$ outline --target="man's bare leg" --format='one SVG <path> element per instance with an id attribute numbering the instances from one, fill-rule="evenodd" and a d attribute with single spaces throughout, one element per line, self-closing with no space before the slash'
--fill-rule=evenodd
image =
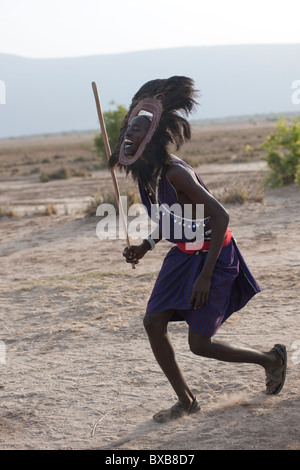
<path id="1" fill-rule="evenodd" d="M 243 348 L 228 344 L 228 343 L 216 340 L 212 338 L 208 338 L 198 335 L 189 328 L 189 343 L 191 351 L 195 354 L 201 356 L 227 362 L 246 363 L 250 363 L 259 365 L 263 367 L 267 374 L 272 374 L 272 372 L 278 369 L 283 363 L 282 358 L 273 350 L 267 352 L 263 352 L 250 348 Z M 268 393 L 272 394 L 278 384 L 269 382 Z"/>
<path id="2" fill-rule="evenodd" d="M 191 406 L 195 403 L 195 399 L 183 376 L 176 359 L 174 350 L 169 336 L 167 330 L 167 326 L 173 312 L 172 309 L 164 312 L 146 315 L 144 319 L 144 325 L 147 332 L 152 350 L 157 361 L 170 383 L 178 397 L 179 401 L 177 405 L 172 409 L 158 413 L 154 418 L 158 421 L 163 421 L 169 418 L 174 418 L 177 412 L 178 417 L 182 411 L 191 409 Z M 171 410 L 174 416 L 170 416 Z M 196 412 L 196 407 L 193 408 Z"/>
<path id="3" fill-rule="evenodd" d="M 173 312 L 172 309 L 164 312 L 146 315 L 144 319 L 144 325 L 147 332 L 152 350 L 158 363 L 162 369 L 177 395 L 179 400 L 177 404 L 169 410 L 163 411 L 153 417 L 158 421 L 163 421 L 181 415 L 182 410 L 190 411 L 194 402 L 196 412 L 200 408 L 193 395 L 184 378 L 177 362 L 172 344 L 167 331 L 167 326 Z M 271 373 L 280 367 L 283 362 L 280 356 L 272 350 L 267 352 L 263 352 L 250 348 L 243 348 L 234 346 L 222 341 L 218 341 L 212 338 L 201 337 L 195 333 L 190 328 L 189 335 L 189 342 L 191 351 L 195 354 L 201 356 L 227 362 L 246 363 L 250 363 L 259 365 L 263 367 L 267 373 Z M 272 394 L 278 384 L 270 382 L 268 386 L 268 393 Z"/>

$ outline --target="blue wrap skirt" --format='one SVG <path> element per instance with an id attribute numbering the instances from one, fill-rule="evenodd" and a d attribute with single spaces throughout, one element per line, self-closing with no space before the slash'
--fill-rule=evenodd
<path id="1" fill-rule="evenodd" d="M 192 292 L 194 282 L 200 273 L 205 261 L 207 254 L 203 252 L 196 254 L 186 254 L 176 246 L 172 247 L 165 258 L 147 305 L 146 314 L 157 313 L 170 309 L 175 310 L 170 321 L 185 321 L 194 332 L 202 336 L 209 337 L 215 335 L 220 326 L 232 313 L 242 309 L 256 293 L 260 292 L 260 288 L 246 264 L 233 237 L 227 246 L 222 248 L 214 269 L 212 276 L 208 303 L 197 309 L 192 308 L 189 302 Z"/>

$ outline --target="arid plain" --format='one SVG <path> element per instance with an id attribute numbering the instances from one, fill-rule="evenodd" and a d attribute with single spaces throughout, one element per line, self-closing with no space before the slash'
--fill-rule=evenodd
<path id="1" fill-rule="evenodd" d="M 175 396 L 152 355 L 142 322 L 147 301 L 164 257 L 171 245 L 164 240 L 133 269 L 123 259 L 124 240 L 100 240 L 95 233 L 99 219 L 95 214 L 97 203 L 113 199 L 110 173 L 102 167 L 93 147 L 94 132 L 54 135 L 0 140 L 0 296 L 1 300 L 0 415 L 0 449 L 149 449 L 153 450 L 252 449 L 300 449 L 300 331 L 299 327 L 300 235 L 300 187 L 269 188 L 262 185 L 267 171 L 261 144 L 274 129 L 273 121 L 249 119 L 239 122 L 202 123 L 194 126 L 193 139 L 176 154 L 193 165 L 211 191 L 223 202 L 230 214 L 230 227 L 249 266 L 263 290 L 244 309 L 236 313 L 219 329 L 218 338 L 268 351 L 275 343 L 286 343 L 289 356 L 286 384 L 280 395 L 273 397 L 264 394 L 264 370 L 252 365 L 222 363 L 193 356 L 188 347 L 187 326 L 183 323 L 170 325 L 170 333 L 176 349 L 178 360 L 202 407 L 202 412 L 178 421 L 160 425 L 151 420 L 154 413 L 173 404 Z M 139 200 L 135 183 L 117 173 L 121 193 L 130 196 L 132 202 Z"/>

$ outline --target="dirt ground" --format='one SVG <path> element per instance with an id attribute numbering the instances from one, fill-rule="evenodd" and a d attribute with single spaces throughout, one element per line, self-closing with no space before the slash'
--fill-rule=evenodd
<path id="1" fill-rule="evenodd" d="M 230 227 L 249 266 L 263 290 L 242 310 L 234 314 L 219 330 L 217 338 L 240 345 L 268 350 L 276 343 L 286 343 L 289 356 L 286 384 L 280 395 L 271 398 L 264 393 L 264 370 L 252 365 L 223 363 L 193 356 L 188 347 L 186 323 L 171 324 L 170 331 L 179 362 L 187 380 L 200 402 L 202 412 L 161 426 L 152 420 L 152 414 L 175 403 L 174 393 L 154 359 L 142 323 L 146 304 L 164 257 L 171 246 L 167 241 L 161 241 L 153 252 L 149 252 L 135 270 L 125 263 L 122 256 L 125 240 L 99 240 L 95 232 L 100 218 L 86 215 L 84 211 L 96 193 L 110 187 L 110 173 L 97 168 L 97 157 L 92 150 L 91 135 L 78 134 L 0 141 L 0 267 L 1 324 L 0 343 L 0 449 L 9 449 L 224 450 L 266 449 L 295 450 L 300 448 L 300 373 L 299 285 L 300 281 L 300 190 L 293 186 L 277 189 L 265 189 L 262 201 L 248 200 L 243 204 L 225 203 L 230 215 Z M 199 144 L 206 139 L 205 159 L 198 158 L 198 171 L 211 191 L 220 194 L 238 184 L 250 188 L 263 179 L 267 168 L 258 147 L 272 126 L 252 123 L 241 127 L 204 128 L 196 134 Z M 40 181 L 40 175 L 62 165 L 88 173 L 62 180 Z M 123 174 L 118 176 L 121 189 L 133 187 Z M 195 140 L 186 152 L 196 161 Z M 215 156 L 219 154 L 219 160 L 209 159 L 209 143 Z"/>

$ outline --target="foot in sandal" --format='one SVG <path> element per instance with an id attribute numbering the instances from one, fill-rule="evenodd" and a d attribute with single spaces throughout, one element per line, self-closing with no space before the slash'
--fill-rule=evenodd
<path id="1" fill-rule="evenodd" d="M 282 389 L 285 381 L 287 364 L 287 356 L 286 347 L 280 344 L 276 344 L 271 351 L 277 356 L 276 360 L 277 366 L 270 371 L 266 371 L 266 393 L 269 395 L 277 395 Z"/>
<path id="2" fill-rule="evenodd" d="M 195 413 L 200 411 L 201 408 L 198 401 L 195 398 L 189 407 L 185 407 L 181 402 L 178 402 L 170 408 L 166 410 L 163 410 L 159 412 L 153 416 L 154 421 L 158 422 L 159 423 L 163 423 L 174 420 L 179 419 L 184 416 Z"/>

